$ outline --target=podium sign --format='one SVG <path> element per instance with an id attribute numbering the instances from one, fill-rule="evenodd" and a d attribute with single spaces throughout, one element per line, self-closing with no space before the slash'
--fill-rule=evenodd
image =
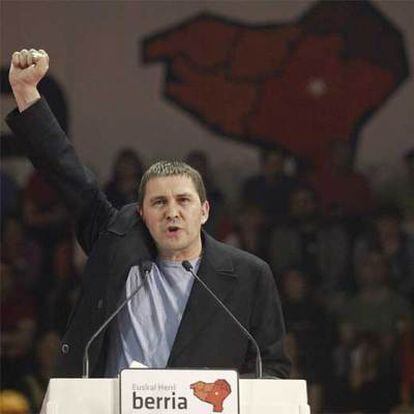
<path id="1" fill-rule="evenodd" d="M 120 382 L 118 378 L 94 378 L 90 379 L 76 378 L 51 378 L 42 406 L 41 414 L 120 414 Z M 310 414 L 310 409 L 307 400 L 306 384 L 305 380 L 245 379 L 240 379 L 238 392 L 240 402 L 239 409 L 241 414 Z M 223 402 L 223 413 L 227 413 L 229 400 L 235 397 L 236 393 L 232 387 L 232 393 Z M 214 406 L 205 404 L 204 411 L 200 410 L 192 414 L 210 413 L 214 412 Z M 170 414 L 170 411 L 164 410 L 149 409 L 155 414 Z M 163 379 L 165 383 L 169 383 L 170 370 Z M 147 370 L 143 370 L 139 374 L 145 379 Z M 217 376 L 207 379 L 210 383 L 216 380 Z M 146 381 L 149 386 L 154 385 L 153 380 Z M 203 374 L 205 371 L 197 371 L 197 376 Z M 203 404 L 203 400 L 199 400 L 200 408 Z M 181 412 L 185 414 L 185 410 L 182 408 Z M 151 399 L 148 406 L 152 406 Z"/>
<path id="2" fill-rule="evenodd" d="M 169 414 L 208 414 L 212 413 L 239 414 L 239 403 L 238 372 L 231 370 L 213 370 L 201 369 L 197 370 L 173 369 L 126 369 L 120 372 L 120 414 L 158 414 L 162 413 Z"/>

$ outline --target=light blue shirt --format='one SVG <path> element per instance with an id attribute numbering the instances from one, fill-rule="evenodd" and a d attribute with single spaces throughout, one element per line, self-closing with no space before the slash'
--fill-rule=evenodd
<path id="1" fill-rule="evenodd" d="M 144 286 L 131 300 L 116 318 L 110 331 L 110 343 L 106 366 L 105 377 L 116 377 L 121 370 L 130 366 L 133 361 L 137 361 L 149 367 L 156 368 L 165 368 L 187 303 L 194 280 L 190 273 L 183 268 L 180 262 L 167 261 L 158 259 L 153 265 Z M 143 280 L 138 266 L 134 266 L 130 269 L 122 301 L 141 284 Z M 197 272 L 200 259 L 190 261 Z"/>

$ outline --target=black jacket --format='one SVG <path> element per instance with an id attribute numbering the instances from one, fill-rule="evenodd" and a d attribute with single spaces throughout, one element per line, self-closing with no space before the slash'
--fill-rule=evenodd
<path id="1" fill-rule="evenodd" d="M 135 205 L 128 205 L 118 211 L 111 205 L 97 185 L 94 176 L 81 164 L 72 147 L 50 110 L 45 100 L 41 99 L 22 113 L 15 110 L 6 119 L 32 162 L 59 191 L 76 218 L 79 242 L 89 257 L 84 271 L 82 293 L 69 319 L 67 329 L 62 341 L 62 350 L 56 375 L 62 377 L 81 377 L 83 351 L 87 341 L 115 308 L 123 290 L 130 267 L 146 260 L 154 260 L 156 255 L 155 247 L 146 227 L 140 218 Z M 198 274 L 228 307 L 257 340 L 261 349 L 265 373 L 283 378 L 288 375 L 290 364 L 283 351 L 284 323 L 278 294 L 269 266 L 262 260 L 250 254 L 218 242 L 203 232 L 203 254 Z M 187 367 L 236 368 L 241 374 L 254 371 L 255 350 L 234 323 L 199 284 L 195 281 L 168 362 L 168 367 Z M 108 331 L 96 339 L 90 350 L 90 371 L 92 376 L 103 377 L 107 346 Z"/>

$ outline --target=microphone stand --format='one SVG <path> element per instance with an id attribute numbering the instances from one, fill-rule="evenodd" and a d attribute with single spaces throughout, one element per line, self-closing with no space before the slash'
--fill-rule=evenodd
<path id="1" fill-rule="evenodd" d="M 152 267 L 152 263 L 145 261 L 142 265 L 143 275 L 144 281 L 125 299 L 123 301 L 109 317 L 99 328 L 92 336 L 87 343 L 84 350 L 83 361 L 83 371 L 82 378 L 89 378 L 89 350 L 90 346 L 93 342 L 100 334 L 109 324 L 122 309 L 142 288 L 145 284 L 149 273 Z"/>
<path id="2" fill-rule="evenodd" d="M 256 378 L 260 380 L 263 376 L 262 369 L 262 362 L 260 349 L 256 341 L 250 333 L 238 320 L 228 308 L 193 270 L 193 267 L 189 261 L 186 260 L 182 262 L 182 266 L 204 287 L 215 300 L 226 312 L 242 331 L 249 339 L 253 344 L 256 350 Z"/>

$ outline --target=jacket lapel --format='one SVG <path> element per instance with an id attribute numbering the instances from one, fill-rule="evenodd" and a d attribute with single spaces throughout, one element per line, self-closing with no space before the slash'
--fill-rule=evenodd
<path id="1" fill-rule="evenodd" d="M 225 311 L 217 304 L 215 300 L 197 280 L 195 280 L 171 352 L 168 365 L 191 345 L 192 341 L 201 335 L 203 330 L 214 320 L 214 316 L 218 312 L 224 313 Z M 221 244 L 203 232 L 203 254 L 197 274 L 225 305 L 226 299 L 232 291 L 237 280 L 237 276 L 234 272 L 233 264 L 231 259 L 222 248 Z"/>
<path id="2" fill-rule="evenodd" d="M 112 313 L 115 308 L 119 304 L 120 296 L 125 288 L 126 279 L 132 266 L 139 265 L 144 261 L 155 262 L 156 253 L 155 248 L 147 230 L 140 219 L 137 215 L 135 205 L 133 211 L 131 208 L 129 220 L 120 220 L 114 225 L 109 226 L 108 232 L 119 236 L 114 239 L 111 249 L 112 257 L 111 255 L 108 272 L 110 276 L 108 281 L 109 285 L 106 290 L 107 295 L 106 300 L 106 316 Z"/>

